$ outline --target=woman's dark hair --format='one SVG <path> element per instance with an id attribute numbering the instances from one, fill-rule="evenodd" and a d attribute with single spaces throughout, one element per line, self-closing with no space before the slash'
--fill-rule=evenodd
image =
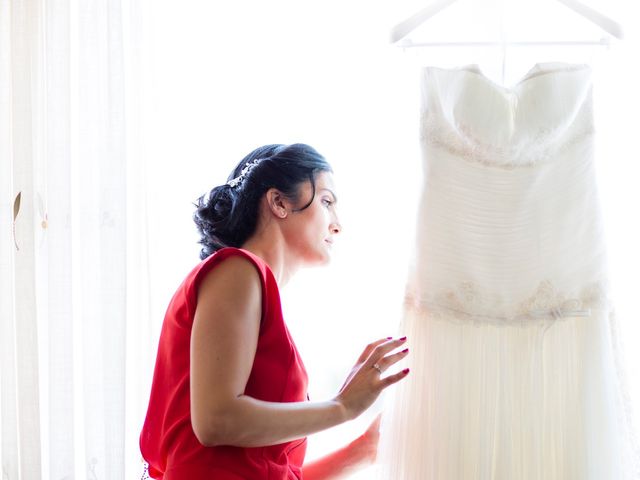
<path id="1" fill-rule="evenodd" d="M 194 219 L 201 237 L 199 242 L 202 246 L 200 258 L 205 259 L 216 251 L 226 246 L 239 247 L 254 233 L 258 221 L 260 200 L 267 190 L 274 187 L 296 204 L 299 200 L 298 196 L 300 184 L 310 180 L 313 191 L 312 199 L 297 211 L 303 210 L 311 204 L 315 196 L 315 174 L 322 171 L 332 171 L 330 166 L 323 156 L 310 146 L 303 144 L 282 145 L 275 144 L 258 147 L 240 162 L 229 176 L 226 184 L 214 188 L 207 194 L 200 197 L 195 204 L 197 208 L 194 214 Z"/>

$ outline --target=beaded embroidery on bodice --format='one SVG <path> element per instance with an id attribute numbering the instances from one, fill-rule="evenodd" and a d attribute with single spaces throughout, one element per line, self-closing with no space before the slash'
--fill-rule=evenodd
<path id="1" fill-rule="evenodd" d="M 436 318 L 442 318 L 462 322 L 501 324 L 528 324 L 548 323 L 562 318 L 590 316 L 594 309 L 609 310 L 609 305 L 604 284 L 596 283 L 583 287 L 580 292 L 570 295 L 555 288 L 551 281 L 547 280 L 541 282 L 530 296 L 513 304 L 501 295 L 484 293 L 482 288 L 470 282 L 463 282 L 455 288 L 439 291 L 429 298 L 420 299 L 410 293 L 405 295 L 405 308 Z"/>

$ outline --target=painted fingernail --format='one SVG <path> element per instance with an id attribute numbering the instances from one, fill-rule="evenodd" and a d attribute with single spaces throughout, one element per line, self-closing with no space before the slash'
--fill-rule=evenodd
<path id="1" fill-rule="evenodd" d="M 389 340 L 390 340 L 394 337 L 386 337 L 388 341 Z"/>
<path id="2" fill-rule="evenodd" d="M 407 353 L 409 350 L 409 348 L 407 348 L 403 350 L 402 349 L 401 353 Z"/>
<path id="3" fill-rule="evenodd" d="M 404 336 L 399 339 L 399 340 L 403 341 L 407 339 L 407 338 L 408 337 Z"/>
<path id="4" fill-rule="evenodd" d="M 407 368 L 403 370 L 402 369 L 402 373 L 406 375 L 407 374 L 411 371 L 409 370 L 411 369 Z"/>

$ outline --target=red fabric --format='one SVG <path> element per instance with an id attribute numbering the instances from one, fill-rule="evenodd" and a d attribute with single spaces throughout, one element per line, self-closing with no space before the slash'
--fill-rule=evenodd
<path id="1" fill-rule="evenodd" d="M 196 304 L 198 287 L 204 276 L 227 257 L 241 256 L 251 261 L 259 272 L 262 284 L 262 316 L 257 348 L 252 369 L 245 391 L 246 395 L 262 400 L 276 402 L 296 402 L 307 400 L 307 375 L 302 361 L 283 319 L 278 288 L 274 276 L 264 261 L 244 249 L 226 248 L 216 252 L 193 269 L 175 293 L 166 312 L 160 338 L 148 410 L 140 438 L 140 446 L 143 457 L 149 464 L 149 473 L 152 478 L 167 480 L 213 479 L 220 480 L 293 480 L 302 478 L 301 469 L 306 449 L 306 439 L 266 447 L 252 448 L 226 447 L 206 447 L 199 443 L 191 427 L 189 378 L 190 338 Z"/>

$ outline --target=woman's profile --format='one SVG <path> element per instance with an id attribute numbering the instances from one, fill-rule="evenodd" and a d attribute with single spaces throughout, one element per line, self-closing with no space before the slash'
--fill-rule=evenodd
<path id="1" fill-rule="evenodd" d="M 396 351 L 407 340 L 387 338 L 371 342 L 364 350 L 336 397 L 325 401 L 309 401 L 307 394 L 307 375 L 301 357 L 282 317 L 279 290 L 300 267 L 328 263 L 332 245 L 341 228 L 336 210 L 337 199 L 330 165 L 316 150 L 304 144 L 262 146 L 252 152 L 237 165 L 227 182 L 198 199 L 194 219 L 201 235 L 201 262 L 189 273 L 172 298 L 162 327 L 147 415 L 140 438 L 140 447 L 152 478 L 168 480 L 196 479 L 239 480 L 339 479 L 350 467 L 373 460 L 377 439 L 376 425 L 345 447 L 314 462 L 304 464 L 307 436 L 357 417 L 373 403 L 383 389 L 406 377 L 408 369 L 393 373 L 384 371 L 406 356 L 409 350 Z"/>

